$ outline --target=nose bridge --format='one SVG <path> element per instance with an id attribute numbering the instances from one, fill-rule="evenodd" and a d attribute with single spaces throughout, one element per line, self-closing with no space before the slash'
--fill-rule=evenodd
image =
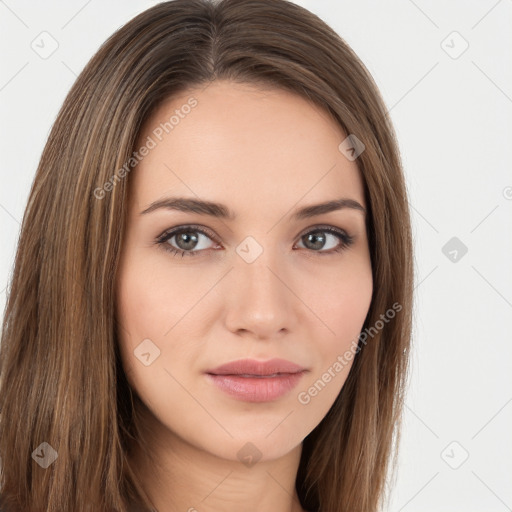
<path id="1" fill-rule="evenodd" d="M 238 245 L 234 261 L 234 266 L 229 294 L 231 298 L 229 310 L 227 314 L 228 326 L 231 330 L 246 330 L 263 337 L 271 336 L 284 329 L 291 329 L 294 321 L 293 301 L 295 297 L 285 284 L 287 280 L 284 270 L 285 266 L 279 258 L 276 248 L 266 248 L 249 238 Z"/>

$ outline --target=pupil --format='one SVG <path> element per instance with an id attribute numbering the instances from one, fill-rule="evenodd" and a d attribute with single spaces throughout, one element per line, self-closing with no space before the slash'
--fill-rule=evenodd
<path id="1" fill-rule="evenodd" d="M 198 236 L 196 235 L 190 235 L 190 232 L 185 232 L 187 233 L 182 233 L 177 236 L 177 244 L 181 249 L 185 250 L 189 250 L 194 248 L 198 241 Z"/>
<path id="2" fill-rule="evenodd" d="M 325 236 L 321 234 L 309 234 L 308 236 L 307 234 L 307 238 L 308 244 L 312 239 L 313 243 L 311 248 L 316 249 L 321 249 L 325 243 Z"/>

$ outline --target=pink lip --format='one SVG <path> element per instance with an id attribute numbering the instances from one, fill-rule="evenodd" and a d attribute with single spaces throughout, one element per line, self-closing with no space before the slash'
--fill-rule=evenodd
<path id="1" fill-rule="evenodd" d="M 288 374 L 300 372 L 305 370 L 305 368 L 286 360 L 276 359 L 277 358 L 265 361 L 260 361 L 248 359 L 243 359 L 224 364 L 214 369 L 206 371 L 206 373 L 217 375 L 251 375 L 266 376 L 279 373 L 286 373 Z"/>
<path id="2" fill-rule="evenodd" d="M 275 359 L 262 362 L 248 359 L 244 359 L 225 364 L 206 372 L 207 378 L 224 392 L 238 399 L 250 402 L 263 402 L 275 400 L 284 395 L 297 385 L 303 375 L 308 370 L 287 360 Z"/>

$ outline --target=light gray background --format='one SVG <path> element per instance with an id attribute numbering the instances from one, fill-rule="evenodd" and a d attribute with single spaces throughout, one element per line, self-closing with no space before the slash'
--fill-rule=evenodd
<path id="1" fill-rule="evenodd" d="M 400 464 L 389 508 L 392 512 L 473 511 L 500 512 L 512 509 L 512 345 L 510 326 L 512 322 L 512 175 L 510 171 L 512 130 L 512 0 L 434 2 L 421 0 L 369 1 L 300 0 L 296 2 L 322 17 L 349 43 L 370 70 L 382 92 L 398 134 L 410 193 L 416 249 L 416 303 L 412 376 L 407 400 Z M 39 2 L 0 0 L 0 130 L 1 179 L 0 198 L 0 308 L 5 306 L 5 290 L 10 274 L 21 220 L 31 184 L 46 137 L 65 96 L 80 71 L 102 43 L 114 30 L 156 2 L 137 0 L 120 2 L 92 0 Z M 43 59 L 30 45 L 37 47 L 40 53 L 52 50 L 52 44 L 59 44 L 55 52 Z M 442 249 L 455 236 L 455 245 Z"/>

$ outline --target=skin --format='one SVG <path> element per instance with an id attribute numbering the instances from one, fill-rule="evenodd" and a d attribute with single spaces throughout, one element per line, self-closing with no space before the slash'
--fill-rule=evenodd
<path id="1" fill-rule="evenodd" d="M 355 161 L 349 161 L 337 148 L 347 135 L 322 109 L 289 92 L 217 80 L 206 88 L 192 89 L 163 103 L 144 125 L 139 135 L 139 148 L 156 127 L 194 96 L 199 102 L 144 158 L 130 174 L 128 217 L 117 282 L 117 314 L 120 325 L 119 340 L 123 364 L 130 385 L 144 403 L 143 419 L 148 431 L 148 453 L 136 448 L 133 458 L 151 502 L 159 512 L 190 511 L 267 511 L 302 512 L 294 486 L 304 438 L 320 423 L 339 394 L 353 361 L 345 365 L 308 404 L 299 403 L 298 394 L 312 386 L 358 337 L 371 303 L 373 284 L 364 212 L 347 208 L 300 220 L 291 219 L 296 208 L 343 197 L 355 200 L 366 208 L 363 182 Z M 308 369 L 296 388 L 274 402 L 252 403 L 229 397 L 208 381 L 203 372 L 227 362 L 245 358 L 267 360 L 276 357 L 290 360 Z M 216 241 L 190 229 L 199 239 L 197 256 L 175 256 L 153 242 L 167 229 L 191 224 L 203 226 L 216 234 Z M 237 214 L 236 221 L 164 208 L 141 214 L 153 202 L 174 195 L 223 203 Z M 325 253 L 343 242 L 324 230 L 325 243 L 316 247 L 304 237 L 318 225 L 334 226 L 354 237 L 354 243 L 340 252 Z M 254 238 L 264 251 L 250 264 L 235 251 L 248 235 Z M 147 338 L 161 351 L 149 366 L 143 365 L 133 351 Z M 242 463 L 236 454 L 248 441 L 258 449 L 262 457 L 250 467 Z M 181 249 L 177 236 L 164 243 Z"/>

